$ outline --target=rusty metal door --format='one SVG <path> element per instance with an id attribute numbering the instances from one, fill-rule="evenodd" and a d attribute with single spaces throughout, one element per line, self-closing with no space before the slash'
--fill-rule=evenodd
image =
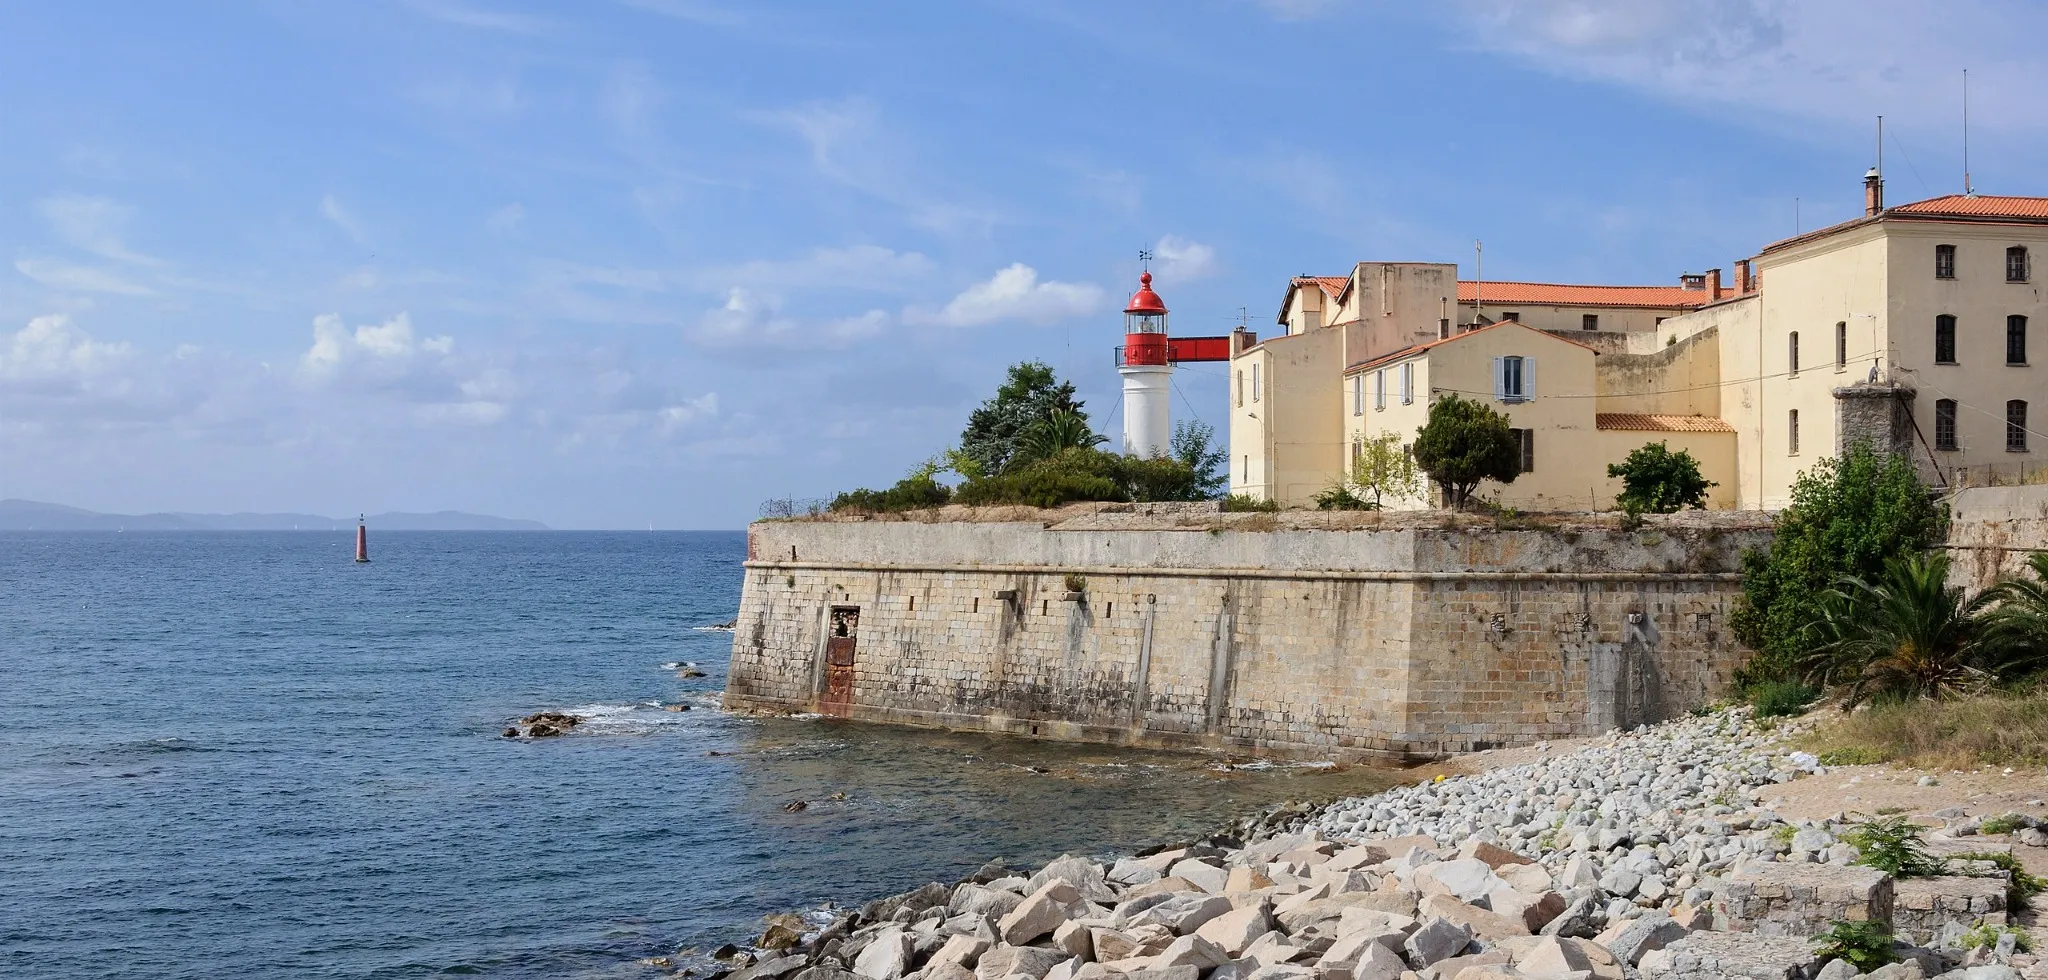
<path id="1" fill-rule="evenodd" d="M 826 649 L 826 667 L 825 686 L 819 708 L 821 714 L 845 718 L 850 714 L 854 682 L 854 671 L 859 611 L 858 607 L 832 607 Z"/>

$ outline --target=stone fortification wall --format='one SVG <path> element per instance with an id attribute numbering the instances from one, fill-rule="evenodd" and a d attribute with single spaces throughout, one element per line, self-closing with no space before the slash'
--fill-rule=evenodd
<path id="1" fill-rule="evenodd" d="M 2031 553 L 2048 549 L 2048 486 L 2033 486 L 1964 488 L 1949 497 L 1949 525 L 1946 545 L 1952 560 L 1949 582 L 1974 592 L 1993 585 L 2001 576 L 2032 577 L 2025 563 Z"/>
<path id="2" fill-rule="evenodd" d="M 1639 530 L 1400 527 L 1360 530 L 1229 530 L 1096 515 L 1067 523 L 765 522 L 754 525 L 726 695 L 734 708 L 819 711 L 865 720 L 1005 731 L 1087 741 L 1263 751 L 1272 754 L 1405 759 L 1600 731 L 1668 718 L 1719 694 L 1741 654 L 1726 628 L 1741 548 L 1765 540 L 1755 521 L 1673 521 Z"/>

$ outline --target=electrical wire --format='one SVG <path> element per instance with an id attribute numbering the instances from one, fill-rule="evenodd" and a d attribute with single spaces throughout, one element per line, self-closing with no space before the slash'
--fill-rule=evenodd
<path id="1" fill-rule="evenodd" d="M 1797 376 L 1802 373 L 1810 373 L 1818 368 L 1801 371 L 1788 371 L 1747 378 L 1722 381 L 1712 385 L 1701 385 L 1683 388 L 1663 389 L 1644 391 L 1632 391 L 1616 394 L 1557 394 L 1542 396 L 1549 398 L 1618 398 L 1650 395 L 1673 394 L 1724 388 L 1729 386 L 1749 384 L 1772 379 Z M 1432 386 L 1430 391 L 1492 396 L 1494 392 Z M 1844 364 L 1859 362 L 1866 358 L 1878 356 L 1881 351 L 1870 351 L 1845 359 Z"/>

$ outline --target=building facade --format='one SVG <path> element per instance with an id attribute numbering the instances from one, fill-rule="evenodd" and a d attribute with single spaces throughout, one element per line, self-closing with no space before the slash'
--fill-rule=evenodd
<path id="1" fill-rule="evenodd" d="M 1682 276 L 1675 287 L 1460 281 L 1454 264 L 1360 262 L 1347 277 L 1297 277 L 1289 282 L 1270 340 L 1241 333 L 1232 344 L 1231 490 L 1296 506 L 1348 480 L 1362 444 L 1391 431 L 1410 444 L 1431 403 L 1449 392 L 1486 401 L 1512 420 L 1526 469 L 1514 483 L 1481 489 L 1500 505 L 1535 510 L 1606 509 L 1619 489 L 1605 468 L 1647 442 L 1664 442 L 1700 458 L 1715 507 L 1780 509 L 1799 474 L 1857 439 L 1911 457 L 1934 486 L 2012 482 L 2046 462 L 2039 423 L 2048 395 L 2030 361 L 2033 334 L 2048 308 L 2030 259 L 2048 245 L 2048 198 L 1952 196 L 1885 208 L 1880 178 L 1867 176 L 1864 216 L 1768 245 L 1724 282 L 1720 269 Z M 1430 507 L 1437 494 L 1427 489 L 1387 506 Z"/>

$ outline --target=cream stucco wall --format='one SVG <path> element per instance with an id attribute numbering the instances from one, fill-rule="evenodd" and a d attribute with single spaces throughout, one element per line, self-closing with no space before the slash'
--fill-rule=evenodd
<path id="1" fill-rule="evenodd" d="M 2005 274 L 2005 249 L 2014 245 L 2027 247 L 2036 263 L 2048 261 L 2048 228 L 2037 226 L 1932 223 L 1887 221 L 1888 353 L 1897 379 L 1918 389 L 1912 412 L 1925 445 L 1915 445 L 1924 459 L 1934 443 L 1936 400 L 1957 400 L 1957 449 L 1931 452 L 1947 474 L 1959 467 L 2038 465 L 2048 461 L 2048 438 L 2030 436 L 2026 453 L 2006 452 L 2005 405 L 2010 398 L 2028 401 L 2028 429 L 2048 433 L 2048 373 L 2048 333 L 2048 299 L 2044 299 L 2043 281 L 2048 265 L 2037 265 L 2029 282 L 2008 283 Z M 1957 364 L 1936 364 L 1934 358 L 1934 318 L 1942 313 L 1957 317 Z M 2035 363 L 2018 366 L 2006 364 L 2006 319 L 2015 314 L 2028 317 L 2028 360 Z M 1956 244 L 1956 278 L 1946 280 L 1934 278 L 1935 245 Z"/>
<path id="2" fill-rule="evenodd" d="M 1769 284 L 1762 289 L 1757 323 L 1746 337 L 1740 328 L 1721 331 L 1723 374 L 1734 382 L 1723 387 L 1722 417 L 1734 424 L 1743 438 L 1737 462 L 1742 474 L 1744 506 L 1778 510 L 1789 503 L 1789 488 L 1799 474 L 1835 452 L 1835 388 L 1866 379 L 1872 360 L 1885 350 L 1887 267 L 1887 244 L 1880 224 L 1849 229 L 1832 236 L 1759 258 L 1758 265 Z M 1835 355 L 1836 324 L 1846 325 L 1848 362 L 1838 367 Z M 1792 371 L 1790 337 L 1799 333 L 1800 370 Z M 1798 411 L 1798 445 L 1794 451 L 1790 412 Z"/>
<path id="3" fill-rule="evenodd" d="M 1737 434 L 1733 432 L 1681 432 L 1618 430 L 1599 430 L 1592 454 L 1599 460 L 1598 509 L 1614 508 L 1622 489 L 1621 479 L 1605 476 L 1605 465 L 1623 461 L 1631 453 L 1647 444 L 1662 443 L 1672 452 L 1685 451 L 1698 461 L 1701 475 L 1716 485 L 1709 488 L 1707 508 L 1717 510 L 1735 509 L 1738 505 L 1736 464 Z"/>
<path id="4" fill-rule="evenodd" d="M 1328 328 L 1267 340 L 1234 357 L 1231 362 L 1232 408 L 1230 417 L 1231 491 L 1292 505 L 1308 503 L 1316 493 L 1341 480 L 1343 471 L 1341 400 L 1333 385 L 1319 382 L 1338 373 L 1346 331 Z M 1243 378 L 1244 397 L 1241 404 L 1236 400 L 1240 374 Z M 1251 379 L 1255 365 L 1260 382 L 1255 393 Z"/>
<path id="5" fill-rule="evenodd" d="M 1583 330 L 1583 317 L 1589 314 L 1598 316 L 1598 332 L 1642 332 L 1656 329 L 1660 320 L 1676 317 L 1687 311 L 1678 308 L 1662 309 L 1595 307 L 1551 306 L 1507 301 L 1485 300 L 1483 313 L 1490 320 L 1499 321 L 1510 311 L 1519 314 L 1518 322 L 1540 329 L 1564 332 Z M 1472 302 L 1459 303 L 1458 322 L 1462 324 L 1474 322 L 1475 308 Z"/>

